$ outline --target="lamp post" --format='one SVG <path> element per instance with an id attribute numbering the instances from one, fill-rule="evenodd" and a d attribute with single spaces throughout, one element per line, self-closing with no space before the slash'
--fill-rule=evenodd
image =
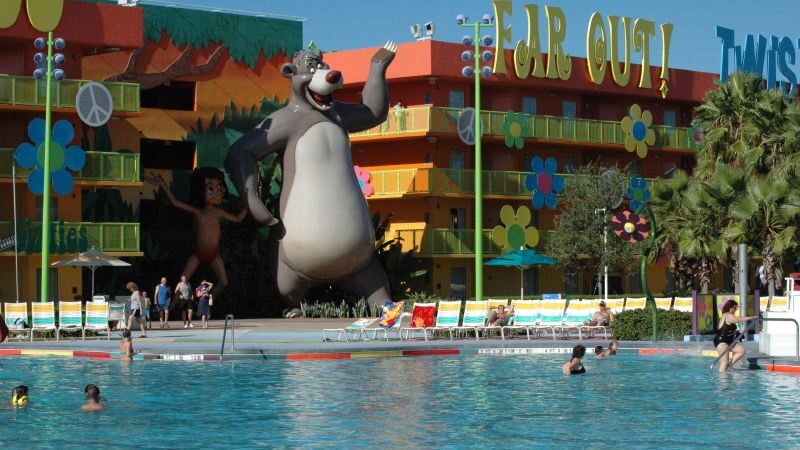
<path id="1" fill-rule="evenodd" d="M 33 73 L 34 78 L 38 80 L 45 78 L 46 82 L 45 111 L 45 128 L 43 148 L 43 153 L 40 158 L 43 162 L 42 218 L 41 239 L 42 244 L 41 253 L 41 267 L 40 302 L 48 302 L 49 284 L 50 220 L 50 167 L 51 121 L 52 106 L 51 101 L 52 80 L 55 78 L 58 82 L 66 76 L 63 70 L 55 67 L 65 62 L 65 56 L 60 53 L 53 55 L 53 48 L 60 50 L 65 47 L 65 41 L 60 38 L 53 39 L 53 31 L 48 31 L 47 39 L 40 37 L 34 41 L 35 47 L 39 49 L 47 48 L 47 54 L 37 53 L 34 57 L 37 67 Z"/>
<path id="2" fill-rule="evenodd" d="M 462 76 L 474 78 L 475 102 L 474 100 L 475 120 L 474 189 L 475 193 L 475 235 L 474 239 L 475 255 L 475 300 L 483 300 L 483 261 L 482 206 L 482 164 L 481 141 L 481 109 L 480 80 L 481 76 L 488 77 L 492 75 L 492 69 L 488 66 L 480 67 L 481 61 L 488 62 L 493 58 L 492 52 L 488 50 L 481 53 L 480 48 L 481 44 L 488 47 L 493 42 L 491 36 L 486 35 L 481 39 L 480 34 L 480 29 L 494 27 L 494 17 L 489 14 L 484 14 L 480 20 L 470 23 L 465 15 L 461 14 L 456 17 L 456 21 L 459 26 L 474 29 L 474 37 L 464 36 L 463 43 L 467 46 L 474 46 L 474 53 L 469 50 L 462 52 L 462 59 L 466 62 L 474 61 L 474 67 L 466 66 L 462 69 Z"/>

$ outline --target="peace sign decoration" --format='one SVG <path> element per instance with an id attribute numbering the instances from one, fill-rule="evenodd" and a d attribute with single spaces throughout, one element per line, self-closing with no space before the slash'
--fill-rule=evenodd
<path id="1" fill-rule="evenodd" d="M 110 92 L 103 84 L 96 82 L 89 82 L 80 88 L 76 96 L 76 109 L 81 120 L 87 125 L 94 127 L 98 127 L 104 125 L 111 117 L 113 110 L 113 100 Z"/>

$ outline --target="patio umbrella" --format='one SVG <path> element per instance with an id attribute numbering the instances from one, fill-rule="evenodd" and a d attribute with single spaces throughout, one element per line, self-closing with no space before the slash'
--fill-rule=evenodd
<path id="1" fill-rule="evenodd" d="M 95 270 L 99 267 L 105 266 L 120 267 L 131 266 L 126 262 L 109 256 L 93 247 L 71 259 L 61 260 L 53 263 L 52 266 L 60 267 L 63 266 L 77 266 L 90 268 L 92 272 L 92 298 L 94 295 L 94 290 Z"/>
<path id="2" fill-rule="evenodd" d="M 512 250 L 493 259 L 486 262 L 485 265 L 496 266 L 519 267 L 521 279 L 521 299 L 524 298 L 524 270 L 527 266 L 542 265 L 554 265 L 559 262 L 547 256 L 543 255 L 532 249 L 521 249 L 519 250 Z"/>

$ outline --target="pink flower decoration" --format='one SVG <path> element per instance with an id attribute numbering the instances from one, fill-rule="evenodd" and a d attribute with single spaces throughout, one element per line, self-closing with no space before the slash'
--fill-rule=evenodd
<path id="1" fill-rule="evenodd" d="M 370 183 L 371 175 L 369 171 L 361 168 L 355 164 L 354 170 L 359 186 L 364 196 L 368 197 L 372 196 L 374 192 L 373 188 Z"/>

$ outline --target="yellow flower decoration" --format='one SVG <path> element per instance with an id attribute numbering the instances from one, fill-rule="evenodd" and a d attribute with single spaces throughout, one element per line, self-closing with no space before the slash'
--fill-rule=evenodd
<path id="1" fill-rule="evenodd" d="M 64 5 L 64 0 L 27 0 L 27 15 L 33 28 L 41 32 L 49 32 L 55 29 L 61 18 Z M 0 28 L 7 28 L 12 26 L 16 22 L 22 7 L 22 0 L 2 0 L 0 3 Z"/>
<path id="2" fill-rule="evenodd" d="M 641 158 L 647 157 L 648 147 L 654 145 L 655 141 L 655 132 L 650 128 L 652 124 L 652 114 L 647 110 L 642 111 L 638 104 L 633 104 L 630 108 L 629 115 L 624 117 L 621 122 L 621 128 L 627 135 L 624 142 L 625 149 L 630 152 L 636 151 L 636 154 Z"/>
<path id="3" fill-rule="evenodd" d="M 539 234 L 537 229 L 533 226 L 529 226 L 531 219 L 531 212 L 526 206 L 522 206 L 515 212 L 512 206 L 506 205 L 501 208 L 500 215 L 502 225 L 495 226 L 491 234 L 492 241 L 500 248 L 502 253 L 504 253 L 512 249 L 520 249 L 526 246 L 531 248 L 537 245 L 539 241 Z"/>

